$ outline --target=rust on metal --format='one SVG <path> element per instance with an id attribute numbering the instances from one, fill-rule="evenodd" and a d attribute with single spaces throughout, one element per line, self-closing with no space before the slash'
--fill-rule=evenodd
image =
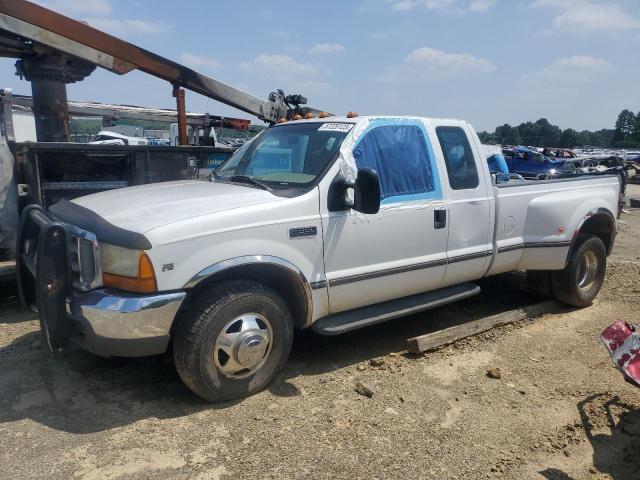
<path id="1" fill-rule="evenodd" d="M 173 95 L 176 99 L 177 112 L 178 120 L 178 132 L 179 138 L 178 140 L 180 145 L 188 145 L 188 139 L 187 126 L 186 113 L 185 90 L 174 85 Z"/>
<path id="2" fill-rule="evenodd" d="M 163 75 L 166 80 L 174 80 L 179 74 L 178 66 L 169 65 L 165 62 L 154 59 L 155 55 L 149 52 L 94 28 L 84 23 L 77 21 L 25 0 L 0 0 L 0 12 L 19 19 L 77 42 L 108 54 L 131 64 L 144 71 L 149 70 L 157 75 Z"/>

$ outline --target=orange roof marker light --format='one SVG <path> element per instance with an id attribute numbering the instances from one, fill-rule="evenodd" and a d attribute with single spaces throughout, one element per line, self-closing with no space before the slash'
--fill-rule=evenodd
<path id="1" fill-rule="evenodd" d="M 294 120 L 299 120 L 303 119 L 303 116 L 299 114 L 295 114 L 292 119 L 292 120 L 296 121 Z"/>
<path id="2" fill-rule="evenodd" d="M 311 119 L 315 118 L 315 116 L 312 112 L 308 112 L 305 116 L 304 118 L 307 119 Z"/>
<path id="3" fill-rule="evenodd" d="M 347 118 L 353 118 L 358 117 L 358 113 L 353 111 L 351 111 L 346 114 Z"/>
<path id="4" fill-rule="evenodd" d="M 333 116 L 330 113 L 326 112 L 322 111 L 324 112 L 320 112 L 318 117 L 321 118 L 327 118 Z"/>
<path id="5" fill-rule="evenodd" d="M 284 117 L 280 117 L 277 121 L 278 124 L 285 123 L 287 122 L 287 119 Z"/>

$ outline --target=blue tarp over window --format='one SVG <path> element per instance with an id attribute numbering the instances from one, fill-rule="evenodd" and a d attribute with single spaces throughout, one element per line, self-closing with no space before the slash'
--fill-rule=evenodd
<path id="1" fill-rule="evenodd" d="M 509 170 L 505 159 L 502 154 L 495 154 L 486 159 L 489 167 L 490 173 L 504 173 L 508 174 Z"/>
<path id="2" fill-rule="evenodd" d="M 440 196 L 437 174 L 434 179 L 434 166 L 432 162 L 433 156 L 421 128 L 415 125 L 392 124 L 373 127 L 366 133 L 354 149 L 353 154 L 358 168 L 372 168 L 377 171 L 380 179 L 381 199 L 384 203 L 395 201 L 413 200 Z"/>

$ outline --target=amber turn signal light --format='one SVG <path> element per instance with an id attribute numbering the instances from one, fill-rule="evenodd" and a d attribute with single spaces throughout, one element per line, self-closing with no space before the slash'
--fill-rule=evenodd
<path id="1" fill-rule="evenodd" d="M 140 293 L 153 293 L 157 292 L 157 285 L 153 266 L 148 256 L 144 252 L 140 256 L 138 268 L 138 277 L 130 277 L 103 272 L 103 285 L 106 287 L 116 288 L 126 291 Z"/>

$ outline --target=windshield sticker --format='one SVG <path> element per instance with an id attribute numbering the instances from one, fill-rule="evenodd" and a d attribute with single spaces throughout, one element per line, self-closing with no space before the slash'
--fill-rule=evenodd
<path id="1" fill-rule="evenodd" d="M 351 130 L 354 124 L 346 123 L 325 123 L 318 128 L 318 131 L 330 131 L 343 132 L 347 132 Z"/>

